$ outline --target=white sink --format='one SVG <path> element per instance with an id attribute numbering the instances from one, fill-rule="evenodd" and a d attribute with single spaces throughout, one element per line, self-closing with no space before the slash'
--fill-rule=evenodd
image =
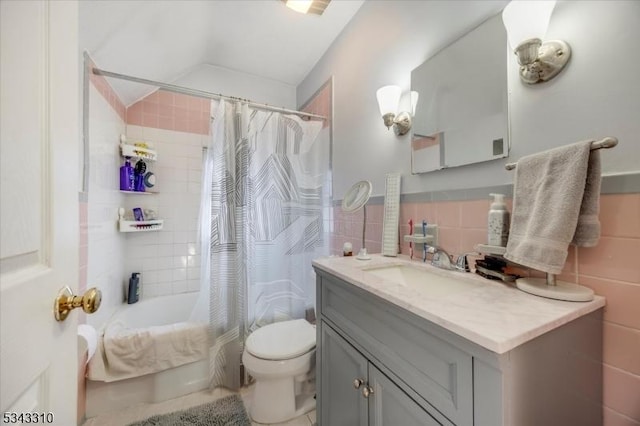
<path id="1" fill-rule="evenodd" d="M 472 289 L 477 288 L 477 284 L 463 280 L 431 272 L 423 268 L 406 265 L 389 265 L 369 268 L 365 271 L 383 279 L 398 284 L 413 288 L 430 297 L 440 297 L 459 292 Z"/>

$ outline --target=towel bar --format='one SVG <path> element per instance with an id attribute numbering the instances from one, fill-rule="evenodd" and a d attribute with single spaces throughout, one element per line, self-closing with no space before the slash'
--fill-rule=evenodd
<path id="1" fill-rule="evenodd" d="M 540 296 L 555 299 L 571 301 L 588 301 L 593 300 L 594 292 L 589 288 L 579 285 L 556 280 L 555 274 L 547 273 L 546 279 L 532 278 L 522 278 L 515 281 L 518 288 L 526 292 Z M 616 137 L 606 137 L 602 139 L 591 143 L 591 150 L 614 147 L 619 143 Z M 517 163 L 509 163 L 504 166 L 508 170 L 516 169 Z"/>
<path id="2" fill-rule="evenodd" d="M 617 138 L 613 137 L 606 137 L 601 140 L 592 142 L 591 145 L 591 150 L 595 150 L 605 148 L 610 148 L 615 147 L 618 143 Z M 517 163 L 509 163 L 504 166 L 508 170 L 512 170 L 516 168 Z"/>

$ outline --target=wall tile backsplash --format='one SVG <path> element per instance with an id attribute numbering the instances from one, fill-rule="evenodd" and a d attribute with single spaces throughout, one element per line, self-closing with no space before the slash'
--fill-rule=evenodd
<path id="1" fill-rule="evenodd" d="M 640 306 L 640 268 L 637 263 L 640 250 L 640 194 L 605 194 L 601 196 L 600 208 L 601 238 L 597 246 L 592 248 L 570 248 L 569 255 L 560 279 L 589 287 L 606 298 L 603 326 L 604 394 L 605 425 L 640 425 L 635 419 L 640 419 L 640 406 L 636 403 L 640 390 L 640 316 L 637 311 Z M 412 218 L 416 224 L 423 219 L 439 225 L 440 245 L 452 255 L 472 251 L 475 244 L 487 241 L 487 216 L 490 200 L 419 203 L 401 203 L 400 232 L 401 238 L 409 232 L 407 221 Z M 344 213 L 338 205 L 333 208 L 332 237 L 332 255 L 342 255 L 342 244 L 347 241 L 351 242 L 355 253 L 360 249 L 362 230 L 362 211 L 351 214 Z M 367 207 L 366 246 L 370 253 L 380 252 L 383 206 L 374 204 Z M 409 250 L 408 243 L 401 243 L 401 253 L 408 254 Z M 538 271 L 526 271 L 536 276 L 541 275 Z M 512 206 L 510 201 L 507 208 L 512 212 Z"/>

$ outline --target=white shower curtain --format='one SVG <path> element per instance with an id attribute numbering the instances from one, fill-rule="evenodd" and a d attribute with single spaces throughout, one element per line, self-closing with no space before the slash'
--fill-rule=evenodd
<path id="1" fill-rule="evenodd" d="M 212 345 L 210 355 L 211 387 L 221 386 L 236 389 L 240 386 L 240 362 L 245 339 L 249 332 L 265 324 L 286 319 L 304 317 L 305 310 L 315 306 L 315 278 L 311 265 L 312 258 L 329 254 L 329 241 L 326 220 L 331 203 L 328 138 L 318 138 L 323 123 L 319 121 L 304 121 L 296 116 L 250 109 L 244 104 L 221 101 L 211 107 L 215 110 L 209 147 L 206 151 L 203 169 L 203 189 L 201 209 L 201 255 L 202 259 L 201 292 L 193 318 L 208 321 L 212 331 Z"/>

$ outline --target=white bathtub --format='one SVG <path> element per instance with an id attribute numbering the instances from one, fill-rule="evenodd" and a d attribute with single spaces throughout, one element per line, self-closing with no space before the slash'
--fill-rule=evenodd
<path id="1" fill-rule="evenodd" d="M 141 403 L 150 403 L 159 402 L 208 388 L 209 363 L 207 358 L 198 361 L 146 375 L 109 382 L 87 379 L 87 395 L 86 414 L 88 418 L 118 410 Z M 146 328 L 156 326 L 163 326 L 187 321 L 197 298 L 198 293 L 187 293 L 175 295 L 150 298 L 131 305 L 125 305 L 114 314 L 109 323 L 120 321 L 130 328 Z"/>

